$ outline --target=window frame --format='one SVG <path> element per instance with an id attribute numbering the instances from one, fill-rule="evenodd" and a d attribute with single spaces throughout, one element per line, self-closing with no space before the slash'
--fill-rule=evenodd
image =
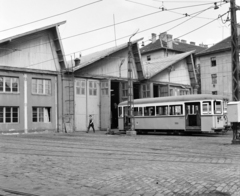
<path id="1" fill-rule="evenodd" d="M 19 77 L 11 76 L 0 76 L 0 93 L 18 93 L 20 92 Z M 10 82 L 7 88 L 6 85 L 7 84 L 6 80 L 10 80 L 7 82 Z M 15 84 L 17 84 L 17 87 L 12 86 Z M 6 88 L 10 89 L 7 92 Z M 16 89 L 17 88 L 17 91 L 12 90 L 15 89 Z"/>
<path id="2" fill-rule="evenodd" d="M 52 121 L 52 108 L 50 107 L 34 106 L 32 108 L 32 123 L 51 123 Z M 43 113 L 46 113 L 48 118 L 48 122 L 47 119 L 46 117 L 45 119 L 45 114 Z"/>
<path id="3" fill-rule="evenodd" d="M 159 105 L 161 106 L 156 106 L 156 116 L 168 116 L 169 114 L 169 112 L 168 105 Z M 159 109 L 162 111 L 161 113 L 159 110 Z"/>
<path id="4" fill-rule="evenodd" d="M 127 100 L 128 98 L 128 83 L 127 82 L 123 82 L 122 85 L 122 100 Z"/>
<path id="5" fill-rule="evenodd" d="M 146 57 L 147 61 L 151 61 L 151 55 L 147 55 Z"/>
<path id="6" fill-rule="evenodd" d="M 107 81 L 101 81 L 101 94 L 103 95 L 107 95 L 108 97 L 109 93 L 109 82 Z"/>
<path id="7" fill-rule="evenodd" d="M 210 58 L 211 60 L 211 67 L 216 67 L 217 65 L 216 57 L 212 57 Z"/>
<path id="8" fill-rule="evenodd" d="M 150 83 L 145 83 L 147 84 L 142 84 L 142 98 L 150 98 L 151 96 L 151 92 Z"/>
<path id="9" fill-rule="evenodd" d="M 202 105 L 201 109 L 202 107 L 201 111 L 202 109 L 202 114 L 212 114 L 212 102 L 210 101 L 204 101 L 203 100 Z M 204 110 L 204 105 L 207 105 L 207 109 L 209 110 L 205 111 Z"/>
<path id="10" fill-rule="evenodd" d="M 88 88 L 88 95 L 91 96 L 97 96 L 98 95 L 97 90 L 97 81 L 96 81 L 90 80 L 92 81 L 88 81 L 88 85 L 89 83 Z"/>
<path id="11" fill-rule="evenodd" d="M 211 74 L 212 84 L 215 85 L 217 84 L 217 74 Z"/>
<path id="12" fill-rule="evenodd" d="M 36 95 L 40 95 L 51 96 L 52 94 L 52 80 L 50 79 L 36 78 L 32 78 L 31 84 L 32 90 L 31 89 L 32 93 L 32 94 Z"/>
<path id="13" fill-rule="evenodd" d="M 84 80 L 76 80 L 76 87 L 75 85 L 76 95 L 82 96 L 81 95 L 83 96 L 86 95 L 86 81 Z"/>
<path id="14" fill-rule="evenodd" d="M 0 124 L 19 124 L 20 120 L 19 111 L 19 107 L 17 106 L 0 106 Z M 17 109 L 17 112 L 12 111 L 15 109 Z M 10 112 L 7 112 L 7 109 L 10 109 Z M 14 117 L 14 114 L 16 114 L 18 115 Z M 9 122 L 7 119 L 7 118 L 11 120 Z M 18 120 L 14 122 L 14 119 L 16 119 Z M 9 114 L 10 114 L 10 116 L 6 115 Z"/>

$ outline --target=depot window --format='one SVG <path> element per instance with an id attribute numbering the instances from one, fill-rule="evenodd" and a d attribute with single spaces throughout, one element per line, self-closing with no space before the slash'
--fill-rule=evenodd
<path id="1" fill-rule="evenodd" d="M 32 110 L 32 121 L 35 122 L 40 122 L 47 123 L 51 122 L 51 108 L 49 107 L 33 107 Z"/>
<path id="2" fill-rule="evenodd" d="M 33 78 L 32 81 L 32 92 L 33 94 L 46 95 L 51 95 L 51 80 L 47 79 L 39 79 Z"/>
<path id="3" fill-rule="evenodd" d="M 6 77 L 0 76 L 0 92 L 4 92 L 13 93 L 19 92 L 19 78 L 15 77 Z"/>
<path id="4" fill-rule="evenodd" d="M 19 107 L 0 107 L 0 123 L 18 123 L 19 121 Z"/>

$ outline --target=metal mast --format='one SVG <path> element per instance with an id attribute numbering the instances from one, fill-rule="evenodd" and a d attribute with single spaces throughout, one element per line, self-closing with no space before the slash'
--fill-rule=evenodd
<path id="1" fill-rule="evenodd" d="M 239 89 L 238 85 L 239 79 L 239 61 L 238 42 L 238 36 L 237 32 L 236 9 L 237 9 L 236 7 L 235 0 L 231 0 L 230 2 L 231 20 L 231 48 L 232 66 L 232 79 L 233 77 L 232 84 L 233 101 L 238 101 L 239 99 Z"/>
<path id="2" fill-rule="evenodd" d="M 230 2 L 231 20 L 231 49 L 232 69 L 232 89 L 233 101 L 239 101 L 239 57 L 238 42 L 237 23 L 236 15 L 236 11 L 240 9 L 236 5 L 235 0 L 231 0 Z M 232 144 L 240 144 L 240 134 L 238 130 L 239 128 L 239 123 L 237 122 L 233 122 L 232 125 L 233 133 L 233 137 Z"/>
<path id="3" fill-rule="evenodd" d="M 129 135 L 136 135 L 136 132 L 134 127 L 134 123 L 133 106 L 133 90 L 132 73 L 132 42 L 130 41 L 133 36 L 138 32 L 138 30 L 130 36 L 128 44 L 128 116 L 130 120 L 130 125 L 129 130 L 126 131 L 126 134 Z"/>

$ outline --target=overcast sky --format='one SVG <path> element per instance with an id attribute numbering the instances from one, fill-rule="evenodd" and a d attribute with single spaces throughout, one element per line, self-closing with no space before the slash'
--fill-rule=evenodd
<path id="1" fill-rule="evenodd" d="M 128 37 L 139 28 L 139 32 L 131 40 L 142 38 L 148 45 L 152 32 L 158 34 L 166 31 L 175 38 L 185 39 L 188 43 L 193 40 L 198 45 L 201 43 L 211 45 L 220 41 L 224 38 L 230 36 L 230 23 L 223 24 L 221 18 L 189 34 L 185 34 L 215 19 L 221 14 L 226 13 L 229 9 L 230 3 L 220 6 L 219 9 L 213 9 L 214 1 L 198 0 L 188 0 L 184 1 L 178 0 L 169 1 L 147 0 L 101 0 L 103 1 L 95 0 L 0 0 L 1 5 L 0 8 L 0 39 L 6 38 L 15 35 L 63 21 L 67 22 L 59 27 L 62 39 L 74 35 L 79 35 L 74 37 L 62 40 L 64 48 L 65 54 L 73 54 L 78 55 L 79 51 L 84 55 L 120 44 L 128 42 Z M 2 31 L 4 30 L 59 14 L 89 4 L 89 5 L 64 14 L 17 28 L 6 31 Z M 84 34 L 83 33 L 110 25 L 110 27 Z M 190 18 L 192 13 L 200 13 L 196 17 Z M 98 47 L 94 47 L 111 41 L 113 42 Z M 240 15 L 238 10 L 237 19 L 240 23 Z M 160 11 L 162 6 L 169 11 Z M 190 20 L 178 26 L 177 25 L 188 19 Z M 222 17 L 223 23 L 226 19 L 227 15 Z M 190 15 L 190 17 L 184 17 L 184 13 Z M 236 0 L 237 5 L 240 5 L 240 0 Z M 195 6 L 201 4 L 206 4 L 208 5 Z M 117 24 L 124 21 L 129 21 L 119 24 Z M 115 42 L 115 35 L 118 40 Z M 140 17 L 134 20 L 128 20 Z M 116 24 L 114 28 L 114 19 Z M 168 22 L 168 24 L 160 25 Z M 127 38 L 119 39 L 123 37 Z M 212 8 L 205 10 L 210 7 Z"/>

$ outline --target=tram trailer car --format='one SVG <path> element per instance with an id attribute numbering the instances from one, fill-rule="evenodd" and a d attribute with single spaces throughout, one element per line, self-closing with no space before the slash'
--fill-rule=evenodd
<path id="1" fill-rule="evenodd" d="M 195 94 L 193 95 L 176 96 L 166 97 L 146 98 L 133 100 L 132 108 L 134 127 L 137 133 L 155 131 L 168 132 L 187 133 L 201 133 L 222 132 L 227 124 L 227 106 L 228 98 L 224 96 L 219 95 L 203 94 Z M 118 105 L 118 116 L 119 130 L 122 131 L 130 129 L 130 113 L 128 103 L 126 100 Z"/>

